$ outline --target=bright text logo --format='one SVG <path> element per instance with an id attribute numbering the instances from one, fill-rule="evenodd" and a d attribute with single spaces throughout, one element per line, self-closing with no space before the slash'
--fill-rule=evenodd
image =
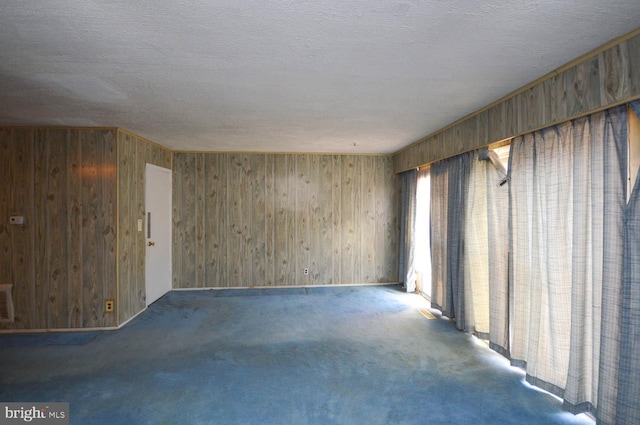
<path id="1" fill-rule="evenodd" d="M 46 425 L 69 425 L 69 403 L 17 403 L 0 403 L 0 425 L 10 424 L 31 423 Z"/>

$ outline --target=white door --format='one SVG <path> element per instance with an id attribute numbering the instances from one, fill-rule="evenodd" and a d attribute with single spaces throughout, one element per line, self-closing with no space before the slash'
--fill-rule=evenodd
<path id="1" fill-rule="evenodd" d="M 172 176 L 171 170 L 146 163 L 145 178 L 145 206 L 146 214 L 145 218 L 146 252 L 145 271 L 146 305 L 149 305 L 171 290 L 172 270 Z"/>

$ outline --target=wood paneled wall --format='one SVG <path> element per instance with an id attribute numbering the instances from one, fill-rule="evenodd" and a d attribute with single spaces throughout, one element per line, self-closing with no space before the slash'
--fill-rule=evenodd
<path id="1" fill-rule="evenodd" d="M 116 308 L 118 315 L 119 325 L 146 308 L 145 287 L 145 237 L 143 231 L 138 231 L 137 222 L 145 217 L 145 164 L 149 163 L 171 169 L 172 165 L 172 152 L 167 149 L 125 131 L 118 130 L 118 149 L 117 153 L 118 173 L 118 223 L 117 227 L 118 241 L 118 298 Z"/>
<path id="2" fill-rule="evenodd" d="M 397 173 L 523 134 L 626 102 L 640 97 L 640 35 L 637 30 L 634 35 L 596 53 L 586 56 L 575 64 L 570 64 L 492 105 L 394 154 L 394 171 Z"/>
<path id="3" fill-rule="evenodd" d="M 374 156 L 284 154 L 249 154 L 175 153 L 173 199 L 174 211 L 173 288 L 316 285 L 397 282 L 400 213 L 399 190 L 399 177 L 393 174 L 391 157 Z M 303 273 L 304 268 L 310 269 L 307 277 Z"/>
<path id="4" fill-rule="evenodd" d="M 1 128 L 0 133 L 0 156 L 3 160 L 0 169 L 0 272 L 2 283 L 12 283 L 15 311 L 15 323 L 1 323 L 1 329 L 32 329 L 112 326 L 116 324 L 115 314 L 104 312 L 105 299 L 115 299 L 116 261 L 116 133 L 114 129 Z M 9 215 L 23 215 L 26 221 L 24 226 L 9 225 Z"/>

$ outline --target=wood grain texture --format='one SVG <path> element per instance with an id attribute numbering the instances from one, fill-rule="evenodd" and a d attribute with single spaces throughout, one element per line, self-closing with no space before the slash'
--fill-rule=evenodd
<path id="1" fill-rule="evenodd" d="M 102 303 L 102 289 L 100 280 L 104 274 L 103 247 L 99 239 L 101 232 L 101 216 L 100 160 L 103 148 L 93 134 L 84 132 L 82 141 L 83 153 L 81 193 L 83 206 L 82 213 L 83 230 L 82 234 L 83 264 L 83 327 L 92 327 L 99 326 L 103 308 Z"/>
<path id="2" fill-rule="evenodd" d="M 82 274 L 82 213 L 81 188 L 82 176 L 81 172 L 82 158 L 81 130 L 70 130 L 69 135 L 66 166 L 67 180 L 67 240 L 68 252 L 67 261 L 68 291 L 67 310 L 69 327 L 76 328 L 82 327 L 83 310 L 82 289 L 83 285 Z"/>
<path id="3" fill-rule="evenodd" d="M 133 304 L 135 289 L 137 283 L 136 268 L 136 245 L 135 241 L 137 228 L 137 211 L 133 207 L 132 200 L 136 197 L 129 195 L 138 191 L 135 187 L 136 181 L 134 170 L 136 150 L 129 134 L 125 133 L 118 133 L 117 149 L 118 153 L 118 231 L 118 295 L 117 306 L 119 323 L 125 321 L 136 309 Z"/>
<path id="4" fill-rule="evenodd" d="M 115 323 L 115 317 L 104 313 L 104 299 L 115 295 L 116 273 L 115 211 L 116 196 L 115 173 L 115 130 L 102 129 L 30 128 L 0 129 L 0 147 L 5 158 L 9 158 L 8 167 L 2 167 L 2 179 L 9 182 L 0 192 L 0 203 L 3 207 L 2 222 L 8 221 L 7 215 L 23 215 L 27 223 L 23 226 L 0 226 L 0 273 L 14 284 L 15 323 L 2 323 L 2 329 L 55 329 L 110 326 Z"/>
<path id="5" fill-rule="evenodd" d="M 319 186 L 318 195 L 318 215 L 319 239 L 317 248 L 319 251 L 313 259 L 317 259 L 317 264 L 313 270 L 315 283 L 325 285 L 329 285 L 334 283 L 334 279 L 333 272 L 334 268 L 333 249 L 334 234 L 333 229 L 333 218 L 335 214 L 335 207 L 333 203 L 333 178 L 332 157 L 328 155 L 323 155 L 318 157 L 319 167 L 317 181 Z"/>
<path id="6" fill-rule="evenodd" d="M 394 154 L 394 172 L 398 173 L 507 139 L 639 98 L 640 94 L 640 34 L 586 57 L 574 66 L 566 65 L 562 72 L 549 75 L 544 79 L 517 91 L 498 102 L 480 110 L 466 118 L 447 127 Z"/>
<path id="7" fill-rule="evenodd" d="M 141 311 L 146 307 L 145 274 L 145 236 L 144 231 L 138 231 L 137 223 L 140 218 L 146 224 L 145 209 L 145 171 L 147 163 L 170 169 L 173 163 L 173 155 L 171 151 L 150 142 L 129 132 L 118 130 L 116 144 L 117 182 L 113 183 L 118 187 L 117 212 L 117 227 L 115 231 L 117 237 L 118 255 L 117 270 L 117 324 L 121 324 Z M 114 292 L 112 299 L 116 297 Z"/>
<path id="8" fill-rule="evenodd" d="M 629 54 L 629 90 L 631 94 L 640 93 L 640 37 L 636 37 L 627 41 L 627 50 Z"/>
<path id="9" fill-rule="evenodd" d="M 102 244 L 103 266 L 102 289 L 100 308 L 103 317 L 100 326 L 116 326 L 118 322 L 115 312 L 104 312 L 105 300 L 116 300 L 117 292 L 117 172 L 117 136 L 116 131 L 93 131 L 96 138 L 101 138 L 100 143 L 103 147 L 101 161 L 103 165 L 100 173 L 101 203 L 101 232 L 100 243 Z"/>
<path id="10" fill-rule="evenodd" d="M 183 288 L 273 286 L 393 282 L 397 281 L 398 196 L 398 177 L 393 175 L 391 157 L 335 155 L 175 153 L 174 158 L 174 286 Z M 202 242 L 190 236 L 198 217 L 205 217 Z M 205 202 L 197 202 L 198 194 L 203 194 Z M 203 172 L 196 166 L 200 160 L 204 166 Z M 303 268 L 309 268 L 309 275 L 303 275 Z M 202 266 L 206 273 L 195 273 Z"/>
<path id="11" fill-rule="evenodd" d="M 205 231 L 206 221 L 206 214 L 201 213 L 196 215 L 194 223 L 195 255 L 196 253 L 195 264 L 195 282 L 197 283 L 206 281 L 206 270 L 205 251 L 204 247 L 206 242 L 206 235 Z M 195 211 L 205 212 L 205 195 L 206 185 L 202 183 L 205 179 L 204 155 L 197 155 L 195 163 L 195 193 L 194 192 Z"/>
<path id="12" fill-rule="evenodd" d="M 331 242 L 332 248 L 332 284 L 342 282 L 343 272 L 343 238 L 342 217 L 343 213 L 342 198 L 342 192 L 344 188 L 342 184 L 343 178 L 343 169 L 342 165 L 344 157 L 340 155 L 333 155 L 331 159 L 332 194 L 331 203 L 333 212 L 332 229 L 333 237 Z"/>
<path id="13" fill-rule="evenodd" d="M 172 153 L 141 138 L 114 129 L 66 128 L 25 128 L 0 128 L 0 147 L 4 158 L 10 158 L 8 167 L 2 167 L 1 177 L 11 183 L 0 189 L 0 203 L 4 221 L 8 215 L 25 215 L 27 224 L 23 226 L 0 225 L 0 271 L 14 286 L 16 318 L 15 323 L 1 325 L 5 329 L 39 329 L 116 326 L 144 308 L 144 235 L 137 231 L 137 219 L 144 215 L 144 168 L 146 162 L 165 167 L 172 165 Z M 103 311 L 106 299 L 115 299 L 119 316 Z"/>
<path id="14" fill-rule="evenodd" d="M 34 253 L 36 223 L 42 214 L 34 201 L 35 165 L 35 132 L 25 131 L 15 131 L 13 162 L 12 164 L 14 173 L 11 185 L 13 214 L 24 215 L 26 224 L 20 227 L 12 226 L 12 279 L 17 297 L 22 308 L 22 315 L 25 321 L 17 326 L 26 328 L 43 326 L 42 322 L 37 322 L 37 310 L 42 311 L 43 306 L 39 305 L 36 296 L 36 285 L 40 283 L 36 281 L 37 271 L 36 267 L 37 263 Z M 23 291 L 17 291 L 21 286 Z"/>
<path id="15" fill-rule="evenodd" d="M 265 267 L 264 286 L 274 286 L 277 279 L 277 271 L 278 269 L 276 251 L 276 198 L 277 194 L 276 189 L 276 185 L 275 160 L 276 156 L 272 155 L 264 155 L 265 166 L 264 183 L 265 221 L 264 225 L 265 231 L 264 235 L 265 253 Z"/>
<path id="16" fill-rule="evenodd" d="M 34 131 L 27 129 L 3 129 L 0 133 L 3 158 L 9 159 L 8 165 L 1 167 L 2 182 L 7 182 L 0 192 L 0 207 L 3 213 L 0 236 L 2 247 L 0 263 L 0 273 L 5 283 L 13 284 L 12 292 L 15 312 L 14 323 L 1 323 L 0 329 L 26 329 L 36 327 L 36 303 L 35 286 L 36 282 L 34 246 L 35 231 L 34 216 Z M 23 215 L 26 221 L 24 226 L 14 226 L 7 224 L 9 215 Z"/>
<path id="17" fill-rule="evenodd" d="M 7 220 L 8 217 L 14 213 L 13 209 L 11 184 L 0 184 L 0 269 L 1 283 L 16 284 L 14 276 L 15 271 L 12 265 L 12 230 Z M 13 158 L 14 148 L 14 139 L 11 129 L 0 128 L 0 157 L 5 160 L 5 165 L 0 168 L 0 181 L 5 182 L 12 182 L 13 178 L 19 177 L 14 169 L 14 162 Z M 15 302 L 17 287 L 12 289 L 12 296 Z M 24 282 L 22 288 L 23 292 L 30 283 Z M 24 318 L 17 316 L 15 321 L 24 321 Z M 23 312 L 27 309 L 23 308 L 17 308 L 17 312 Z"/>

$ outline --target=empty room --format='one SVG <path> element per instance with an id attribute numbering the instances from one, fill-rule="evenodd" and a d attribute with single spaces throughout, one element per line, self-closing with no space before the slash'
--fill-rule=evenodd
<path id="1" fill-rule="evenodd" d="M 133 424 L 514 424 L 640 425 L 640 2 L 634 1 L 414 1 L 410 0 L 238 1 L 4 0 L 0 10 L 0 423 Z"/>

